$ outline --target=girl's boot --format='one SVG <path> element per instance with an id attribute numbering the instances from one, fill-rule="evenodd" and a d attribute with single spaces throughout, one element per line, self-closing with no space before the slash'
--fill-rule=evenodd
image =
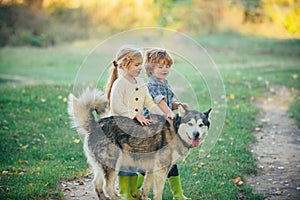
<path id="1" fill-rule="evenodd" d="M 170 176 L 172 177 L 168 178 L 169 183 L 173 196 L 173 200 L 191 200 L 193 199 L 184 196 L 183 193 L 180 180 L 180 176 Z"/>
<path id="2" fill-rule="evenodd" d="M 129 191 L 132 197 L 136 199 L 139 199 L 140 195 L 140 192 L 137 186 L 138 176 L 130 176 L 129 179 Z"/>
<path id="3" fill-rule="evenodd" d="M 131 195 L 129 189 L 129 185 L 130 185 L 129 183 L 131 176 L 119 176 L 118 178 L 119 192 L 119 196 L 124 200 L 135 200 Z"/>

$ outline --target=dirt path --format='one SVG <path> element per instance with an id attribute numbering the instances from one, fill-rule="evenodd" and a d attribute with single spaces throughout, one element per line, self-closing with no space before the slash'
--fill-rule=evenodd
<path id="1" fill-rule="evenodd" d="M 254 134 L 258 141 L 252 145 L 253 153 L 257 157 L 259 169 L 257 175 L 249 176 L 247 178 L 247 183 L 253 187 L 255 193 L 260 193 L 264 194 L 266 200 L 300 200 L 300 131 L 293 119 L 289 118 L 287 112 L 288 104 L 292 99 L 291 93 L 287 88 L 275 86 L 271 89 L 277 92 L 268 99 L 258 99 L 254 102 L 261 110 L 261 111 L 257 118 L 257 127 Z M 96 194 L 93 189 L 92 181 L 89 177 L 85 179 L 65 182 L 62 183 L 62 188 L 65 194 L 65 200 L 80 200 L 85 199 L 92 200 L 96 199 Z"/>
<path id="2" fill-rule="evenodd" d="M 247 181 L 253 188 L 256 193 L 264 194 L 264 199 L 271 200 L 284 200 L 282 199 L 296 200 L 300 200 L 300 131 L 294 120 L 288 117 L 287 111 L 288 109 L 288 104 L 292 99 L 291 93 L 287 88 L 279 86 L 274 86 L 270 89 L 276 93 L 267 99 L 256 99 L 255 103 L 261 110 L 261 111 L 257 118 L 257 127 L 254 132 L 257 142 L 252 145 L 254 155 L 257 159 L 259 169 L 257 175 L 253 176 L 247 177 Z"/>
<path id="3" fill-rule="evenodd" d="M 29 77 L 25 76 L 16 75 L 0 74 L 0 79 L 1 79 L 5 80 L 5 84 L 10 85 L 31 85 L 40 83 L 53 84 L 55 83 L 55 81 L 49 80 L 39 80 L 33 79 Z"/>
<path id="4" fill-rule="evenodd" d="M 67 200 L 97 200 L 95 191 L 92 183 L 92 179 L 90 178 L 85 178 L 85 179 L 70 181 L 65 182 L 61 183 L 63 191 L 65 195 L 64 199 Z"/>

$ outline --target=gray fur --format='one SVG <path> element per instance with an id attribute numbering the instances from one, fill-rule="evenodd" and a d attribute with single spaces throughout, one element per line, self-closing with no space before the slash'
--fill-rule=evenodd
<path id="1" fill-rule="evenodd" d="M 95 109 L 102 115 L 105 111 L 106 103 L 101 92 L 95 89 L 93 90 L 88 89 L 78 98 L 71 94 L 69 97 L 68 112 L 71 118 L 72 126 L 76 128 L 78 132 L 84 136 L 84 148 L 87 159 L 94 171 L 94 184 L 95 190 L 99 199 L 111 199 L 115 200 L 121 198 L 115 193 L 114 182 L 118 172 L 122 165 L 122 171 L 129 171 L 133 168 L 141 168 L 147 171 L 146 177 L 139 199 L 148 199 L 148 194 L 153 184 L 154 200 L 161 200 L 167 173 L 172 165 L 187 156 L 189 149 L 193 147 L 192 144 L 198 144 L 203 141 L 207 134 L 210 123 L 208 119 L 210 110 L 204 113 L 191 110 L 185 110 L 181 105 L 174 122 L 159 115 L 151 115 L 151 125 L 147 126 L 142 126 L 135 120 L 119 116 L 101 118 L 98 122 L 94 118 L 92 113 Z M 193 143 L 191 141 L 200 141 Z"/>

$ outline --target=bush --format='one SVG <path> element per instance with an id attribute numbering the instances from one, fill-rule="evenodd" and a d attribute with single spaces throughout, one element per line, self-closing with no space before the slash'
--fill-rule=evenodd
<path id="1" fill-rule="evenodd" d="M 52 40 L 51 36 L 45 34 L 45 28 L 48 21 L 45 16 L 44 16 L 39 12 L 31 9 L 25 5 L 0 5 L 0 46 L 11 45 L 17 46 L 22 45 L 47 46 L 46 45 L 50 44 Z"/>

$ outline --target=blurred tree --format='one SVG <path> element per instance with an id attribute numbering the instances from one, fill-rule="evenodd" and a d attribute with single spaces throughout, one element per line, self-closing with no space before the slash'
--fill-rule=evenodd
<path id="1" fill-rule="evenodd" d="M 17 45 L 27 44 L 44 45 L 50 43 L 44 41 L 49 41 L 66 42 L 78 39 L 84 39 L 91 36 L 94 37 L 105 36 L 129 29 L 141 27 L 157 26 L 164 27 L 186 32 L 197 35 L 202 33 L 231 30 L 246 33 L 251 33 L 276 36 L 283 35 L 296 36 L 300 37 L 300 0 L 142 0 L 75 0 L 0 0 L 0 45 L 10 44 Z"/>
<path id="2" fill-rule="evenodd" d="M 159 26 L 161 26 L 165 27 L 173 23 L 174 23 L 174 17 L 177 18 L 172 11 L 175 9 L 180 7 L 183 8 L 186 6 L 191 4 L 192 2 L 192 0 L 154 0 L 154 4 L 157 8 L 159 11 L 159 15 L 157 19 L 157 22 Z M 185 16 L 181 16 L 182 18 Z"/>
<path id="3" fill-rule="evenodd" d="M 24 4 L 29 6 L 30 7 L 34 10 L 36 11 L 40 11 L 43 7 L 43 1 L 45 0 L 24 0 Z"/>
<path id="4" fill-rule="evenodd" d="M 26 4 L 15 4 L 11 5 L 0 5 L 0 33 L 1 37 L 0 38 L 0 43 L 2 47 L 7 44 L 20 45 L 30 44 L 34 38 L 38 38 L 44 33 L 43 28 L 44 30 L 44 25 L 47 20 L 40 12 L 33 10 Z M 42 44 L 41 40 L 39 45 L 43 45 Z"/>
<path id="5" fill-rule="evenodd" d="M 232 4 L 234 5 L 235 4 L 241 6 L 243 9 L 244 17 L 243 21 L 244 23 L 251 22 L 253 23 L 262 22 L 262 18 L 261 3 L 262 3 L 261 0 L 232 0 Z"/>

